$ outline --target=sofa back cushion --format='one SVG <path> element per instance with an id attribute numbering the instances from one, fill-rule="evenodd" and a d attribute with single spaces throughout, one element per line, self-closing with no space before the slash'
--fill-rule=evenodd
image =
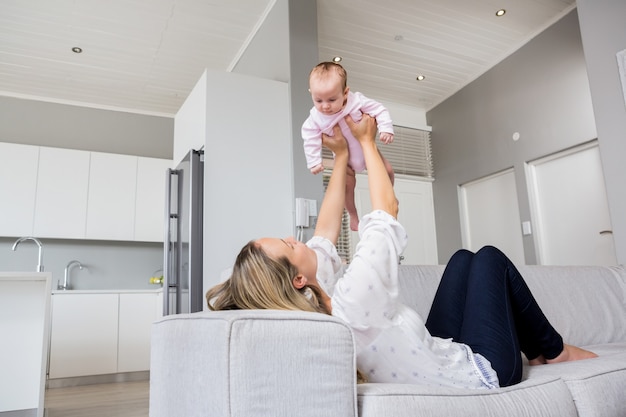
<path id="1" fill-rule="evenodd" d="M 626 272 L 623 267 L 585 266 L 520 266 L 519 269 L 545 314 L 567 343 L 584 346 L 612 342 L 626 342 Z M 399 274 L 400 296 L 403 302 L 417 311 L 425 321 L 445 266 L 419 265 L 401 265 Z"/>
<path id="2" fill-rule="evenodd" d="M 444 266 L 434 265 L 401 265 L 399 269 L 399 292 L 402 302 L 417 311 L 424 320 L 426 320 L 440 280 L 444 270 Z"/>
<path id="3" fill-rule="evenodd" d="M 586 266 L 523 266 L 518 269 L 525 278 L 539 304 L 550 321 L 563 337 L 566 343 L 583 346 L 587 345 L 626 341 L 626 273 L 623 267 Z"/>

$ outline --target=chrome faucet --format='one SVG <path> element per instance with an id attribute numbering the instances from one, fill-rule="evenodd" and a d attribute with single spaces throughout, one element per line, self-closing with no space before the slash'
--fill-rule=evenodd
<path id="1" fill-rule="evenodd" d="M 37 272 L 43 272 L 44 269 L 42 261 L 43 257 L 43 246 L 41 242 L 37 238 L 31 237 L 20 237 L 13 245 L 12 250 L 15 251 L 20 243 L 27 240 L 31 240 L 35 242 L 38 246 L 38 259 Z"/>
<path id="2" fill-rule="evenodd" d="M 82 271 L 83 267 L 83 266 L 80 262 L 76 260 L 72 260 L 66 265 L 65 269 L 64 280 L 63 285 L 58 284 L 57 289 L 62 290 L 69 290 L 70 288 L 70 269 L 75 266 L 78 266 Z"/>

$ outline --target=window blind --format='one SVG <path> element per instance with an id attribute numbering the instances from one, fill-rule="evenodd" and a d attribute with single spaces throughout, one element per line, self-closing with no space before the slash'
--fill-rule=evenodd
<path id="1" fill-rule="evenodd" d="M 411 176 L 417 176 L 430 179 L 434 179 L 434 171 L 431 146 L 430 131 L 394 126 L 394 141 L 390 144 L 377 143 L 381 153 L 388 159 L 392 166 L 395 174 L 401 174 Z M 349 214 L 344 210 L 340 234 L 337 245 L 338 254 L 345 263 L 350 263 L 352 257 L 351 248 L 351 232 L 349 226 Z M 326 191 L 334 160 L 332 153 L 328 148 L 323 147 L 322 155 L 324 160 L 324 166 L 330 168 L 324 171 L 323 184 Z"/>

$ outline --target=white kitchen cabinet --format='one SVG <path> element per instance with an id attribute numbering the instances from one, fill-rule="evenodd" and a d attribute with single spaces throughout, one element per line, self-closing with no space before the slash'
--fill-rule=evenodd
<path id="1" fill-rule="evenodd" d="M 55 293 L 52 297 L 52 317 L 49 378 L 59 378 L 117 373 L 118 322 L 118 293 L 89 294 L 69 293 Z"/>
<path id="2" fill-rule="evenodd" d="M 144 371 L 150 370 L 150 345 L 151 325 L 161 314 L 160 292 L 155 291 L 109 292 L 69 291 L 71 292 L 55 292 L 52 297 L 52 316 L 49 379 Z"/>
<path id="3" fill-rule="evenodd" d="M 134 240 L 138 241 L 157 242 L 162 242 L 164 235 L 165 189 L 166 170 L 172 166 L 172 161 L 163 159 L 139 157 L 137 168 L 137 186 L 134 231 Z"/>
<path id="4" fill-rule="evenodd" d="M 35 146 L 6 143 L 0 142 L 0 197 L 0 214 L 0 236 L 28 236 L 33 234 L 33 219 L 35 207 L 35 198 L 37 179 L 39 152 L 39 147 Z"/>
<path id="5" fill-rule="evenodd" d="M 145 371 L 150 369 L 150 347 L 151 325 L 158 318 L 156 306 L 159 298 L 157 293 L 154 292 L 150 293 L 119 293 L 119 320 L 118 343 L 118 359 L 117 372 L 124 372 Z"/>
<path id="6" fill-rule="evenodd" d="M 89 187 L 87 207 L 86 238 L 102 240 L 134 240 L 134 226 L 137 180 L 137 156 L 92 152 L 89 170 Z"/>
<path id="7" fill-rule="evenodd" d="M 40 147 L 39 156 L 39 166 L 37 179 L 35 211 L 33 233 L 36 237 L 65 238 L 85 238 L 85 229 L 90 157 L 90 152 L 67 149 Z"/>
<path id="8" fill-rule="evenodd" d="M 165 170 L 173 165 L 171 160 L 145 157 L 16 144 L 0 142 L 0 195 L 4 196 L 0 201 L 0 236 L 35 236 L 41 238 L 58 238 L 158 242 L 163 242 L 165 187 Z"/>

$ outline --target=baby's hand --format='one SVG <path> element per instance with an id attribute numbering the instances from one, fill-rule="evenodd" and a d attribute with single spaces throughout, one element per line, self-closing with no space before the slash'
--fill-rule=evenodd
<path id="1" fill-rule="evenodd" d="M 392 143 L 394 138 L 394 135 L 391 133 L 385 132 L 381 132 L 380 135 L 380 139 L 383 143 L 388 144 Z"/>
<path id="2" fill-rule="evenodd" d="M 315 175 L 321 173 L 324 169 L 324 168 L 323 164 L 318 164 L 310 169 L 310 172 Z"/>

